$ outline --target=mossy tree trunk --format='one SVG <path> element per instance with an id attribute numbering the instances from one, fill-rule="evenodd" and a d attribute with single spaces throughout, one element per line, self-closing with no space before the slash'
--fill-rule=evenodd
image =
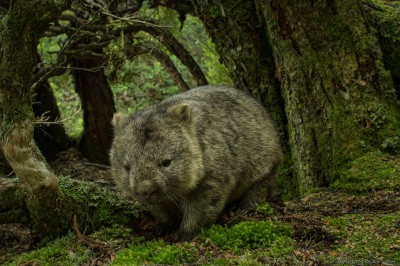
<path id="1" fill-rule="evenodd" d="M 384 68 L 382 51 L 375 31 L 366 21 L 361 2 L 357 0 L 308 1 L 298 0 L 213 1 L 201 0 L 190 1 L 182 0 L 179 5 L 174 1 L 163 1 L 158 3 L 197 15 L 204 23 L 214 42 L 225 64 L 233 75 L 236 86 L 251 92 L 263 100 L 266 106 L 273 112 L 283 134 L 282 142 L 290 147 L 286 151 L 286 163 L 292 165 L 294 175 L 290 183 L 298 185 L 301 194 L 314 187 L 328 185 L 350 168 L 350 162 L 369 152 L 382 149 L 388 152 L 399 153 L 400 143 L 400 122 L 393 82 L 390 73 Z"/>
<path id="2" fill-rule="evenodd" d="M 35 120 L 32 109 L 31 77 L 36 63 L 37 46 L 39 38 L 44 32 L 49 23 L 55 19 L 68 7 L 71 1 L 54 1 L 18 0 L 11 1 L 6 15 L 2 18 L 0 28 L 0 142 L 4 155 L 23 184 L 28 194 L 27 204 L 34 223 L 34 227 L 44 233 L 53 233 L 58 231 L 60 221 L 57 209 L 57 199 L 59 195 L 58 184 L 56 177 L 47 164 L 44 158 L 39 151 L 33 139 L 33 135 Z"/>
<path id="3" fill-rule="evenodd" d="M 344 175 L 349 167 L 349 163 L 369 152 L 385 147 L 386 151 L 399 153 L 399 144 L 400 122 L 393 82 L 390 73 L 384 68 L 382 52 L 375 32 L 366 22 L 360 0 L 313 1 L 281 1 L 275 0 L 267 3 L 259 0 L 258 7 L 260 16 L 265 20 L 267 34 L 271 41 L 276 66 L 278 70 L 277 75 L 281 82 L 281 90 L 285 103 L 285 109 L 288 119 L 289 140 L 294 164 L 302 190 L 306 191 L 314 186 L 331 184 L 339 175 Z"/>

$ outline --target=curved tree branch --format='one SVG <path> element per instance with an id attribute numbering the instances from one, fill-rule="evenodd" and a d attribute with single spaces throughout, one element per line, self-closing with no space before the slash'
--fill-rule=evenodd
<path id="1" fill-rule="evenodd" d="M 156 47 L 156 45 L 148 42 L 140 45 L 139 44 L 131 46 L 125 50 L 125 54 L 129 60 L 130 59 L 138 55 L 146 53 L 150 54 L 158 60 L 164 67 L 168 71 L 172 78 L 180 89 L 182 91 L 186 91 L 190 89 L 189 85 L 185 82 L 175 65 L 168 55 L 161 50 Z"/>
<path id="2" fill-rule="evenodd" d="M 122 30 L 125 32 L 132 32 L 143 31 L 148 33 L 154 37 L 163 44 L 173 54 L 187 67 L 194 78 L 198 86 L 208 85 L 207 80 L 200 67 L 189 52 L 187 50 L 167 29 L 160 27 L 155 27 L 150 24 L 133 24 L 129 25 Z"/>

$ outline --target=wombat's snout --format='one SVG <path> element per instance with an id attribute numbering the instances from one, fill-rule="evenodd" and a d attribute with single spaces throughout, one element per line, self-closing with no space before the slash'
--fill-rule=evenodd
<path id="1" fill-rule="evenodd" d="M 137 182 L 134 188 L 134 192 L 141 198 L 146 199 L 150 199 L 152 195 L 156 193 L 158 190 L 157 186 L 152 182 L 148 180 L 142 180 L 144 181 Z"/>

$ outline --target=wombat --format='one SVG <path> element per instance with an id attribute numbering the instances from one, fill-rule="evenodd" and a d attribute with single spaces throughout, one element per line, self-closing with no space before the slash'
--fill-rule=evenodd
<path id="1" fill-rule="evenodd" d="M 136 112 L 130 115 L 115 114 L 113 120 L 115 134 L 110 154 L 112 176 L 118 188 L 133 198 L 142 202 L 159 222 L 166 225 L 180 224 L 176 235 L 178 239 L 185 240 L 193 238 L 201 228 L 214 222 L 226 205 L 241 200 L 243 204 L 253 204 L 259 199 L 262 186 L 272 184 L 282 157 L 277 131 L 265 109 L 254 99 L 245 93 L 233 88 L 214 86 L 204 86 L 174 96 L 155 105 Z"/>

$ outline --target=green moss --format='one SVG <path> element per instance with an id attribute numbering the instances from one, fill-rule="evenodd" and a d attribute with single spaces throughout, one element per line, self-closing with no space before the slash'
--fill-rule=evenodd
<path id="1" fill-rule="evenodd" d="M 331 187 L 336 189 L 359 192 L 365 192 L 373 190 L 390 189 L 396 189 L 400 187 L 400 164 L 399 159 L 386 156 L 381 152 L 378 151 L 374 152 L 369 152 L 362 156 L 347 164 L 349 166 L 339 172 L 339 179 L 333 183 Z"/>
<path id="2" fill-rule="evenodd" d="M 371 215 L 350 214 L 340 217 L 326 219 L 327 229 L 334 234 L 339 237 L 338 243 L 330 254 L 323 259 L 329 264 L 341 261 L 340 265 L 370 264 L 366 260 L 381 262 L 376 264 L 396 264 L 400 262 L 400 254 L 397 249 L 399 244 L 400 212 L 391 214 Z"/>
<path id="3" fill-rule="evenodd" d="M 89 230 L 90 232 L 102 226 L 117 224 L 126 225 L 131 217 L 139 217 L 140 204 L 117 194 L 92 182 L 78 181 L 70 178 L 60 177 L 58 179 L 60 187 L 59 209 L 63 212 L 68 219 L 65 219 L 65 228 L 71 228 L 72 215 L 76 215 L 81 229 Z"/>
<path id="4" fill-rule="evenodd" d="M 231 251 L 237 253 L 247 250 L 270 247 L 275 253 L 279 248 L 281 243 L 285 242 L 285 243 L 289 242 L 290 237 L 294 232 L 291 227 L 278 221 L 260 221 L 260 222 L 244 221 L 229 228 L 218 225 L 214 225 L 210 228 L 202 232 L 201 238 L 204 242 L 208 238 L 217 246 L 222 249 Z"/>
<path id="5" fill-rule="evenodd" d="M 265 215 L 270 215 L 274 213 L 274 210 L 267 202 L 262 204 L 257 204 L 256 209 L 257 212 Z"/>
<path id="6" fill-rule="evenodd" d="M 137 242 L 131 245 L 129 248 L 123 249 L 116 253 L 115 258 L 111 265 L 140 265 L 147 264 L 151 263 L 156 264 L 173 265 L 185 263 L 189 263 L 194 261 L 193 247 L 186 243 L 176 244 L 166 244 L 163 240 L 155 241 L 151 241 L 143 242 L 143 239 L 137 239 Z"/>
<path id="7" fill-rule="evenodd" d="M 130 244 L 135 241 L 136 237 L 133 233 L 133 230 L 122 225 L 116 224 L 114 224 L 110 227 L 103 227 L 98 231 L 94 232 L 91 236 L 91 237 L 107 243 L 114 246 L 119 245 L 125 245 L 123 246 Z"/>
<path id="8" fill-rule="evenodd" d="M 400 41 L 400 11 L 399 7 L 400 5 L 400 1 L 371 0 L 366 1 L 375 8 L 368 9 L 370 17 L 369 21 L 383 37 L 389 39 L 394 42 Z"/>
<path id="9" fill-rule="evenodd" d="M 8 266 L 27 265 L 55 266 L 69 266 L 82 265 L 89 262 L 91 258 L 94 258 L 95 254 L 90 249 L 85 247 L 78 243 L 76 236 L 71 233 L 64 237 L 58 239 L 50 243 L 46 246 L 33 251 L 28 253 L 23 254 L 4 264 Z"/>

